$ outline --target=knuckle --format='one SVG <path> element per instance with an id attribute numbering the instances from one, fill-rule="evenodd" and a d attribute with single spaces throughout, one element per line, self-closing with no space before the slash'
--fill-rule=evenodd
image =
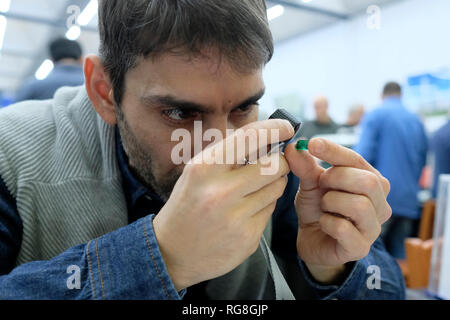
<path id="1" fill-rule="evenodd" d="M 370 241 L 371 244 L 377 240 L 380 235 L 382 231 L 382 223 L 380 222 L 373 224 L 373 226 L 371 226 L 371 228 L 368 232 L 364 234 L 364 237 L 368 240 L 366 241 Z"/>
<path id="2" fill-rule="evenodd" d="M 359 197 L 357 197 L 354 204 L 353 204 L 355 209 L 355 213 L 358 214 L 370 212 L 372 208 L 372 203 L 367 197 L 361 196 Z"/>
<path id="3" fill-rule="evenodd" d="M 346 206 L 344 201 L 342 200 L 346 199 L 344 194 L 340 191 L 331 190 L 331 191 L 326 192 L 324 196 L 322 196 L 321 203 L 326 212 L 327 211 L 338 213 L 343 213 L 343 210 L 346 210 Z"/>
<path id="4" fill-rule="evenodd" d="M 370 172 L 367 172 L 367 174 L 362 184 L 363 188 L 365 189 L 367 193 L 372 193 L 378 189 L 379 185 L 378 177 L 374 174 Z"/>
<path id="5" fill-rule="evenodd" d="M 210 197 L 206 196 L 204 199 L 203 206 L 205 212 L 209 212 L 214 211 L 217 207 L 217 201 L 214 197 Z"/>
<path id="6" fill-rule="evenodd" d="M 385 187 L 387 191 L 387 194 L 389 194 L 391 189 L 391 185 L 389 180 L 387 178 L 383 177 L 381 181 L 382 181 L 382 183 Z"/>
<path id="7" fill-rule="evenodd" d="M 320 206 L 322 210 L 327 211 L 328 211 L 329 205 L 329 204 L 333 202 L 331 198 L 332 196 L 332 191 L 329 192 L 328 192 L 321 198 L 320 202 Z"/>
<path id="8" fill-rule="evenodd" d="M 186 172 L 188 176 L 201 176 L 204 171 L 204 166 L 200 164 L 190 163 L 191 164 L 187 164 L 185 168 L 185 172 Z"/>
<path id="9" fill-rule="evenodd" d="M 215 210 L 220 204 L 225 199 L 227 198 L 229 194 L 227 188 L 222 188 L 210 187 L 205 189 L 202 196 L 205 209 L 208 213 L 211 210 Z"/>
<path id="10" fill-rule="evenodd" d="M 319 180 L 319 185 L 322 186 L 328 186 L 330 181 L 330 174 L 333 173 L 332 168 L 328 169 L 324 172 L 324 173 L 320 175 Z"/>
<path id="11" fill-rule="evenodd" d="M 347 235 L 349 228 L 346 220 L 340 219 L 338 220 L 340 220 L 336 225 L 336 236 L 338 239 L 342 239 L 343 238 Z"/>
<path id="12" fill-rule="evenodd" d="M 377 237 L 381 234 L 382 228 L 380 223 L 377 223 L 376 226 L 376 230 L 375 228 L 376 234 L 375 240 L 377 238 L 379 238 Z"/>
<path id="13" fill-rule="evenodd" d="M 364 157 L 358 154 L 357 157 L 357 164 L 362 167 L 363 167 L 363 168 L 367 166 L 368 162 L 364 159 Z"/>
<path id="14" fill-rule="evenodd" d="M 319 180 L 319 185 L 326 188 L 335 185 L 339 182 L 344 180 L 345 179 L 345 175 L 347 168 L 337 167 L 332 167 L 327 169 L 320 175 Z"/>
<path id="15" fill-rule="evenodd" d="M 392 214 L 392 209 L 390 205 L 387 205 L 386 213 L 384 219 L 383 223 L 384 222 L 385 222 L 389 220 L 391 218 Z"/>

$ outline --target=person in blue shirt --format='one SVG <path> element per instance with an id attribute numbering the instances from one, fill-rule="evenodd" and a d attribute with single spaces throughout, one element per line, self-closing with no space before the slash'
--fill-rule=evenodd
<path id="1" fill-rule="evenodd" d="M 49 50 L 51 58 L 54 64 L 54 68 L 46 78 L 42 80 L 35 79 L 34 77 L 26 81 L 18 91 L 15 98 L 15 102 L 18 102 L 28 100 L 44 100 L 53 98 L 55 92 L 60 88 L 66 86 L 70 86 L 74 87 L 84 84 L 84 75 L 82 67 L 83 62 L 82 53 L 82 49 L 79 43 L 65 38 L 59 38 L 52 41 L 49 46 Z"/>
<path id="2" fill-rule="evenodd" d="M 385 242 L 387 250 L 395 257 L 401 259 L 405 258 L 404 239 L 413 235 L 417 221 L 420 217 L 420 210 L 417 196 L 419 189 L 419 181 L 424 165 L 425 167 L 428 147 L 427 138 L 424 127 L 420 119 L 414 114 L 406 109 L 401 100 L 402 92 L 401 86 L 394 82 L 388 82 L 383 89 L 383 104 L 364 117 L 362 125 L 362 130 L 359 143 L 353 149 L 360 154 L 384 176 L 391 182 L 391 190 L 387 199 L 393 211 L 393 217 L 383 227 L 382 236 Z"/>
<path id="3" fill-rule="evenodd" d="M 433 199 L 437 197 L 438 190 L 439 176 L 442 174 L 450 174 L 450 120 L 447 123 L 435 132 L 431 139 L 430 148 L 434 155 L 433 185 L 432 189 L 432 193 Z"/>
<path id="4" fill-rule="evenodd" d="M 391 210 L 386 200 L 390 187 L 389 182 L 357 153 L 323 139 L 310 140 L 309 151 L 299 152 L 291 142 L 283 153 L 275 153 L 263 158 L 277 165 L 271 173 L 262 175 L 263 161 L 248 164 L 234 153 L 234 141 L 245 133 L 272 134 L 275 141 L 291 140 L 295 132 L 290 122 L 277 119 L 258 121 L 258 101 L 264 93 L 263 68 L 269 62 L 274 50 L 265 1 L 217 0 L 170 1 L 162 0 L 101 0 L 99 5 L 100 57 L 90 54 L 85 61 L 85 87 L 59 89 L 52 100 L 23 102 L 0 112 L 0 299 L 276 299 L 278 292 L 270 280 L 259 244 L 264 234 L 296 299 L 404 299 L 406 290 L 398 264 L 386 251 L 379 238 L 382 224 L 390 218 Z M 223 139 L 192 141 L 198 122 L 209 132 L 225 134 L 230 129 L 238 129 Z M 180 131 L 186 138 L 184 152 L 191 161 L 179 163 L 175 159 Z M 269 145 L 266 138 L 251 146 L 244 136 L 244 158 Z M 334 166 L 327 171 L 316 163 L 314 156 Z M 227 163 L 214 162 L 225 151 Z"/>

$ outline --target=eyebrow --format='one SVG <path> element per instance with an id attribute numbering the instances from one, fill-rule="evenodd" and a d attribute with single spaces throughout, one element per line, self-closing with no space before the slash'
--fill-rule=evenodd
<path id="1" fill-rule="evenodd" d="M 152 95 L 140 98 L 142 102 L 147 105 L 157 105 L 177 108 L 181 110 L 193 111 L 206 113 L 211 112 L 210 108 L 204 105 L 184 100 L 181 100 L 171 95 Z M 265 92 L 265 87 L 255 94 L 249 97 L 231 109 L 233 110 L 245 107 L 249 105 L 254 104 L 260 100 L 264 96 Z"/>

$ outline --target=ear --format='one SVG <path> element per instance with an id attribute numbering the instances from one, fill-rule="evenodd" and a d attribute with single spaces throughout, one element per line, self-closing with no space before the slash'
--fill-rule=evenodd
<path id="1" fill-rule="evenodd" d="M 92 55 L 88 55 L 85 60 L 84 66 L 85 82 L 86 90 L 91 101 L 96 111 L 105 122 L 111 125 L 115 125 L 117 122 L 115 112 L 115 107 L 113 97 L 113 89 L 108 77 L 105 72 L 103 65 L 99 57 Z"/>

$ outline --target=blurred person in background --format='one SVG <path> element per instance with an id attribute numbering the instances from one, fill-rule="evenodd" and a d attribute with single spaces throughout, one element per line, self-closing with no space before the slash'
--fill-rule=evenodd
<path id="1" fill-rule="evenodd" d="M 417 221 L 420 217 L 419 203 L 417 196 L 419 189 L 419 180 L 423 169 L 426 163 L 427 148 L 428 144 L 424 127 L 421 121 L 417 116 L 406 109 L 401 100 L 402 92 L 401 86 L 394 82 L 390 82 L 385 85 L 383 92 L 383 103 L 376 109 L 365 116 L 363 120 L 360 142 L 353 148 L 359 153 L 383 175 L 391 182 L 391 189 L 387 199 L 393 211 L 392 219 L 383 225 L 381 236 L 389 253 L 398 259 L 405 259 L 404 239 L 414 234 Z"/>
<path id="2" fill-rule="evenodd" d="M 350 108 L 347 121 L 341 127 L 338 132 L 341 133 L 355 133 L 356 129 L 358 128 L 363 117 L 365 112 L 365 109 L 363 105 L 359 104 L 355 104 Z"/>
<path id="3" fill-rule="evenodd" d="M 44 80 L 38 80 L 33 77 L 33 78 L 26 82 L 16 94 L 16 102 L 27 100 L 44 100 L 53 98 L 55 92 L 60 88 L 66 86 L 76 87 L 84 83 L 82 48 L 78 42 L 69 40 L 64 38 L 58 38 L 50 43 L 49 49 L 52 60 L 54 63 L 54 68 L 50 74 Z"/>
<path id="4" fill-rule="evenodd" d="M 432 193 L 433 199 L 437 197 L 439 178 L 440 174 L 450 174 L 450 119 L 446 124 L 435 132 L 431 139 L 430 148 L 434 154 L 434 158 L 433 183 Z"/>
<path id="5" fill-rule="evenodd" d="M 312 121 L 308 121 L 304 123 L 302 130 L 304 137 L 309 139 L 317 135 L 326 134 L 332 134 L 336 133 L 340 126 L 334 122 L 329 115 L 328 112 L 329 103 L 327 98 L 323 96 L 320 96 L 315 99 L 314 104 L 314 108 L 316 116 L 316 119 Z"/>

